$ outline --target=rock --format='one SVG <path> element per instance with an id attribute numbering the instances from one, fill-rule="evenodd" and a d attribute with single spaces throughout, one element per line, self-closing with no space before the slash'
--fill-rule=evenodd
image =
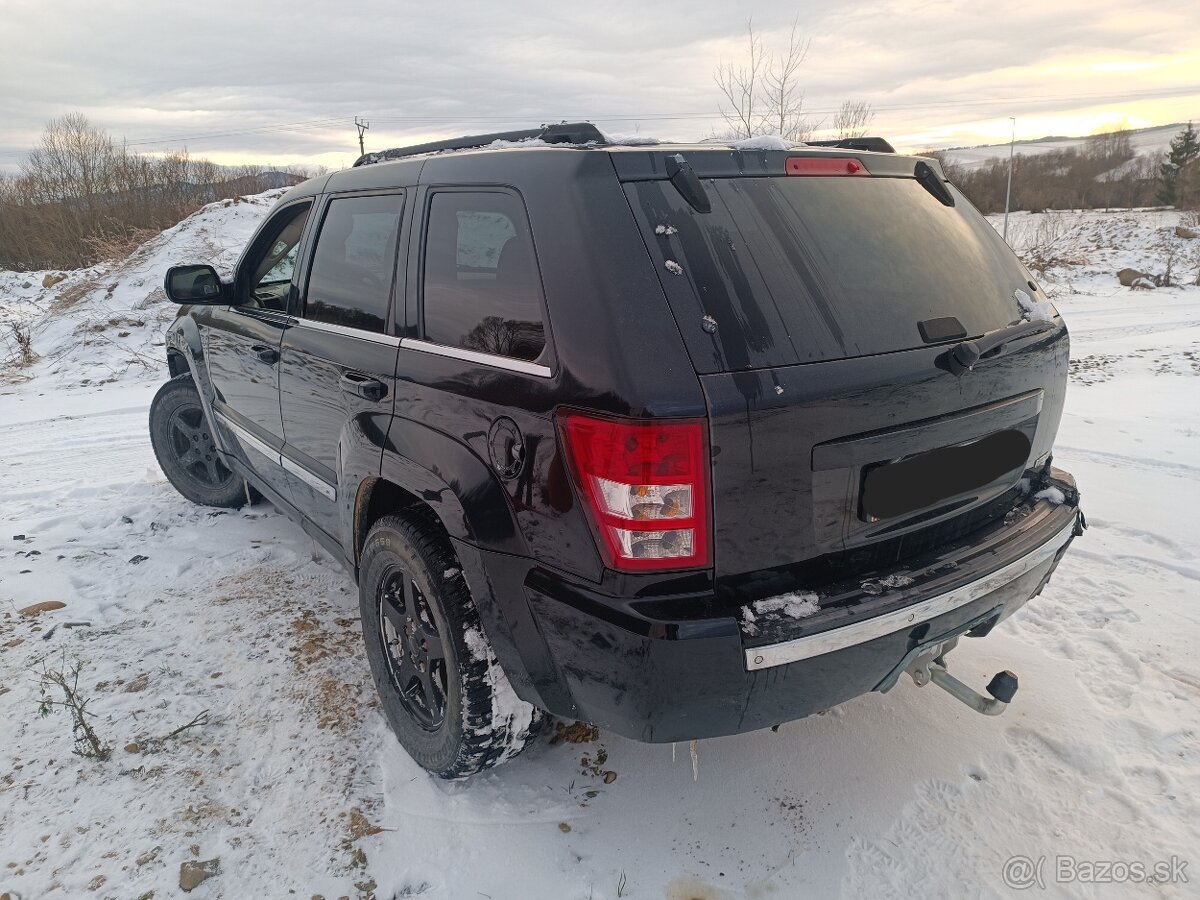
<path id="1" fill-rule="evenodd" d="M 22 289 L 28 289 L 33 286 L 32 282 L 26 281 L 21 284 Z"/>
<path id="2" fill-rule="evenodd" d="M 13 536 L 13 541 L 22 541 L 26 540 L 26 534 L 18 534 Z"/>
<path id="3" fill-rule="evenodd" d="M 569 833 L 573 830 L 570 824 L 565 822 L 560 822 L 558 828 L 563 833 Z"/>
<path id="4" fill-rule="evenodd" d="M 20 615 L 26 617 L 35 617 L 40 615 L 41 613 L 65 608 L 66 604 L 60 601 L 44 601 L 24 608 L 18 611 Z"/>
<path id="5" fill-rule="evenodd" d="M 48 289 L 65 280 L 67 276 L 61 273 L 49 273 L 43 277 L 42 287 Z"/>
<path id="6" fill-rule="evenodd" d="M 1132 286 L 1134 282 L 1140 279 L 1149 278 L 1146 274 L 1131 268 L 1125 268 L 1116 273 L 1117 278 L 1122 285 L 1127 287 Z"/>
<path id="7" fill-rule="evenodd" d="M 1200 233 L 1195 230 L 1179 225 L 1175 227 L 1175 236 L 1185 239 L 1195 239 L 1200 238 Z"/>
<path id="8" fill-rule="evenodd" d="M 146 555 L 137 554 L 128 561 L 130 564 L 137 565 L 149 559 Z"/>
<path id="9" fill-rule="evenodd" d="M 129 753 L 135 754 L 140 751 L 140 745 L 136 742 L 130 742 L 124 746 L 124 750 Z M 139 863 L 140 866 L 143 863 Z"/>
<path id="10" fill-rule="evenodd" d="M 185 861 L 180 864 L 180 875 L 179 879 L 180 887 L 184 892 L 190 892 L 207 879 L 220 873 L 219 862 L 219 857 L 208 860 L 200 861 Z"/>
<path id="11" fill-rule="evenodd" d="M 1145 277 L 1141 277 L 1133 281 L 1130 287 L 1136 290 L 1154 290 L 1156 286 L 1155 282 L 1149 278 Z"/>
<path id="12" fill-rule="evenodd" d="M 610 784 L 615 781 L 617 777 L 617 772 L 609 770 L 604 772 L 602 777 L 605 784 Z"/>

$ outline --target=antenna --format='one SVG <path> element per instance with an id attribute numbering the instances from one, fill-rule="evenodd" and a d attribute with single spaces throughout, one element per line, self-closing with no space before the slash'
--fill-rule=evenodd
<path id="1" fill-rule="evenodd" d="M 354 120 L 354 123 L 358 131 L 358 139 L 360 147 L 360 155 L 365 154 L 364 143 L 364 132 L 369 129 L 369 122 L 360 119 L 356 116 Z"/>

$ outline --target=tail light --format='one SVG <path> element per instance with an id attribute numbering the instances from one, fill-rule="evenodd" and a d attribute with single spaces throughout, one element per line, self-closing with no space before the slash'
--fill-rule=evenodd
<path id="1" fill-rule="evenodd" d="M 664 421 L 603 418 L 568 410 L 559 412 L 558 422 L 571 474 L 586 507 L 606 562 L 612 568 L 626 571 L 669 570 L 704 567 L 710 564 L 708 497 L 709 466 L 706 419 Z"/>
<path id="2" fill-rule="evenodd" d="M 790 157 L 786 159 L 785 169 L 786 175 L 809 176 L 870 176 L 869 172 L 860 159 L 840 157 L 833 158 L 825 157 Z"/>

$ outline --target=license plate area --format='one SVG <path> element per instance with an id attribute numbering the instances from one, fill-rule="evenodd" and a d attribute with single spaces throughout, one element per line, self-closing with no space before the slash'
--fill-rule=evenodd
<path id="1" fill-rule="evenodd" d="M 1001 480 L 1006 480 L 1026 467 L 1031 453 L 1030 437 L 1021 430 L 1006 429 L 966 443 L 935 449 L 897 460 L 865 466 L 862 471 L 859 518 L 867 522 L 885 521 L 933 507 L 959 497 L 968 496 Z"/>

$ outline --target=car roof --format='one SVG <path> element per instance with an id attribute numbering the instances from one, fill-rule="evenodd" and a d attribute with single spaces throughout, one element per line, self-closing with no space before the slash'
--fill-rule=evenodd
<path id="1" fill-rule="evenodd" d="M 490 179 L 503 183 L 516 171 L 526 172 L 535 159 L 548 175 L 561 168 L 564 156 L 582 154 L 605 154 L 610 158 L 618 177 L 624 182 L 666 178 L 666 158 L 683 155 L 701 177 L 722 177 L 783 175 L 787 157 L 845 157 L 862 161 L 871 174 L 886 176 L 911 176 L 920 157 L 888 152 L 815 144 L 788 145 L 784 141 L 684 142 L 658 143 L 641 140 L 636 143 L 549 143 L 532 137 L 513 142 L 498 138 L 488 144 L 408 153 L 406 148 L 361 158 L 354 167 L 314 178 L 290 189 L 280 201 L 289 201 L 321 193 L 391 188 L 417 185 L 426 162 L 435 160 L 443 181 L 447 168 L 473 172 L 467 182 L 477 182 L 481 168 L 491 173 Z M 935 160 L 925 160 L 942 176 L 940 167 Z M 386 153 L 405 152 L 396 158 L 387 158 Z"/>

